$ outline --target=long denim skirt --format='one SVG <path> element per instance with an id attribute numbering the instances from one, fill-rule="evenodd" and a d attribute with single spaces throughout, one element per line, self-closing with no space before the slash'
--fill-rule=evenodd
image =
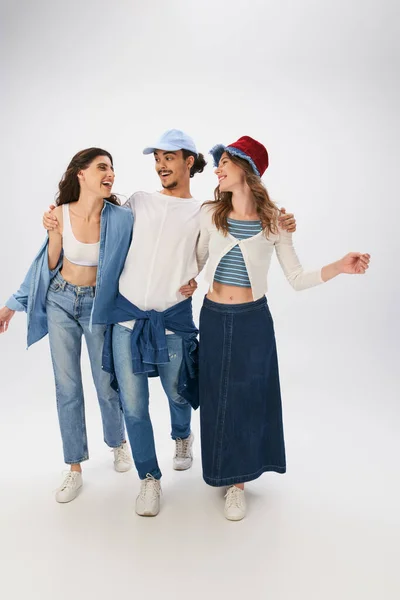
<path id="1" fill-rule="evenodd" d="M 280 388 L 277 355 L 273 322 L 265 296 L 259 300 L 249 303 L 230 305 L 217 303 L 205 298 L 200 317 L 200 345 L 199 368 L 201 440 L 203 473 L 204 480 L 211 486 L 222 486 L 246 482 L 258 478 L 263 472 L 272 471 L 284 473 L 286 469 Z"/>

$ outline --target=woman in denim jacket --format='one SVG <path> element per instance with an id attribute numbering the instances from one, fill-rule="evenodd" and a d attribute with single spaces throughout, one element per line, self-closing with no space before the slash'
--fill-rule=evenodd
<path id="1" fill-rule="evenodd" d="M 26 310 L 28 319 L 28 346 L 43 337 L 48 331 L 55 380 L 57 407 L 65 461 L 71 467 L 56 495 L 56 501 L 64 503 L 75 499 L 82 485 L 81 463 L 89 458 L 85 420 L 84 401 L 80 363 L 82 334 L 85 338 L 102 417 L 104 440 L 114 452 L 114 468 L 123 473 L 131 468 L 131 459 L 126 446 L 123 418 L 118 395 L 111 387 L 109 374 L 102 370 L 102 351 L 106 325 L 92 324 L 95 289 L 114 290 L 130 243 L 133 220 L 131 212 L 120 207 L 117 197 L 112 194 L 114 175 L 112 156 L 106 151 L 98 148 L 90 148 L 80 152 L 73 157 L 59 185 L 56 213 L 59 225 L 55 230 L 49 231 L 48 238 L 37 255 L 19 291 L 11 297 L 0 311 L 0 333 L 6 331 L 15 311 Z M 116 246 L 119 251 L 119 258 L 113 257 Z M 110 281 L 110 272 L 113 278 L 113 285 L 106 286 Z M 103 308 L 98 304 L 98 313 Z"/>
<path id="2" fill-rule="evenodd" d="M 267 288 L 267 274 L 274 249 L 289 283 L 297 291 L 323 283 L 342 273 L 359 274 L 366 272 L 370 258 L 368 254 L 350 253 L 343 258 L 316 271 L 304 272 L 293 247 L 291 234 L 279 228 L 278 211 L 260 180 L 268 165 L 268 153 L 264 146 L 246 135 L 228 146 L 218 145 L 211 150 L 219 182 L 215 192 L 215 199 L 202 207 L 200 236 L 198 244 L 198 260 L 200 267 L 208 260 L 205 276 L 210 286 L 201 311 L 200 329 L 199 384 L 203 478 L 211 486 L 227 486 L 225 517 L 230 520 L 241 520 L 245 515 L 244 483 L 256 479 L 265 471 L 285 472 L 286 468 L 278 365 L 273 323 L 265 295 Z"/>

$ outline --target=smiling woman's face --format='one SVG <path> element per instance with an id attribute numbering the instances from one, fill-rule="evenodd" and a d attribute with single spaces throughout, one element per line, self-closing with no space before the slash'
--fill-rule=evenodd
<path id="1" fill-rule="evenodd" d="M 236 187 L 244 185 L 245 180 L 245 173 L 243 169 L 232 161 L 228 153 L 224 152 L 221 157 L 218 166 L 215 170 L 215 173 L 218 177 L 220 192 L 232 192 Z"/>
<path id="2" fill-rule="evenodd" d="M 111 194 L 115 176 L 113 167 L 110 158 L 107 156 L 98 156 L 92 161 L 86 169 L 79 171 L 78 176 L 81 187 L 83 189 L 102 198 L 108 198 Z"/>

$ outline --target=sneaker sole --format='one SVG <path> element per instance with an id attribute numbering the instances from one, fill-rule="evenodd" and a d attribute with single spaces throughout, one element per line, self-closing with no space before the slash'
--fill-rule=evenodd
<path id="1" fill-rule="evenodd" d="M 244 519 L 245 515 L 238 517 L 230 517 L 225 514 L 226 515 L 224 515 L 227 520 L 232 521 L 239 521 Z"/>
<path id="2" fill-rule="evenodd" d="M 136 511 L 135 511 L 138 516 L 149 518 L 157 516 L 159 513 L 160 512 L 154 513 L 147 512 L 143 513 L 139 513 Z"/>
<path id="3" fill-rule="evenodd" d="M 126 468 L 118 468 L 114 463 L 114 469 L 115 471 L 120 473 L 127 472 L 132 469 L 132 465 L 130 465 Z"/>
<path id="4" fill-rule="evenodd" d="M 76 490 L 76 494 L 74 497 L 67 500 L 61 500 L 57 499 L 57 497 L 55 498 L 57 503 L 61 503 L 62 504 L 71 502 L 77 498 L 80 493 L 81 490 L 83 486 L 82 485 Z"/>
<path id="5" fill-rule="evenodd" d="M 183 467 L 178 465 L 173 464 L 173 469 L 178 471 L 182 471 L 190 469 L 192 467 L 193 461 L 192 461 L 189 466 L 185 467 L 187 466 Z"/>

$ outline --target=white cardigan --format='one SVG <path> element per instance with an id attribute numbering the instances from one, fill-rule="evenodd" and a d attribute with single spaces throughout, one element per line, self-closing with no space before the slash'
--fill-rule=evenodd
<path id="1" fill-rule="evenodd" d="M 208 258 L 208 262 L 205 272 L 205 278 L 210 286 L 210 291 L 213 291 L 213 282 L 216 269 L 223 256 L 238 244 L 242 252 L 250 281 L 254 300 L 261 298 L 267 291 L 267 277 L 273 251 L 275 247 L 278 259 L 288 281 L 297 292 L 323 283 L 321 275 L 321 269 L 314 271 L 305 271 L 300 263 L 292 243 L 292 234 L 279 229 L 277 234 L 271 234 L 267 238 L 263 232 L 247 239 L 239 240 L 228 233 L 226 236 L 212 223 L 213 205 L 206 205 L 201 208 L 200 219 L 200 233 L 196 250 L 199 270 L 203 268 Z"/>

